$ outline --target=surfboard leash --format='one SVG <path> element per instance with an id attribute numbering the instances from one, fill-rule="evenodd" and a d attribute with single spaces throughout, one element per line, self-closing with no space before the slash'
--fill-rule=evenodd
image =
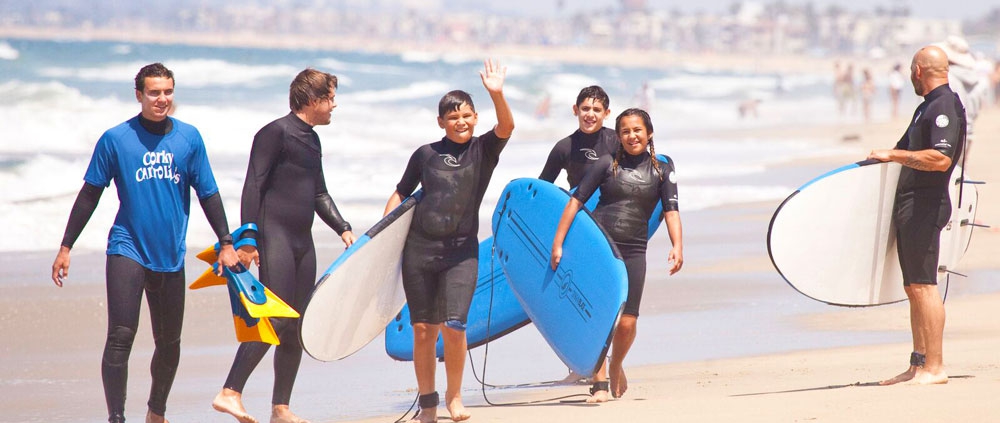
<path id="1" fill-rule="evenodd" d="M 494 237 L 491 243 L 490 264 L 490 297 L 487 315 L 487 324 L 486 337 L 487 341 L 484 348 L 484 353 L 482 371 L 482 379 L 476 372 L 471 352 L 467 350 L 471 367 L 474 376 L 481 386 L 481 393 L 486 403 L 492 406 L 518 406 L 550 402 L 579 397 L 590 397 L 586 394 L 574 394 L 546 399 L 527 401 L 504 403 L 493 403 L 486 395 L 486 387 L 497 388 L 501 388 L 505 386 L 493 385 L 489 385 L 485 382 L 486 376 L 486 370 L 488 359 L 489 345 L 492 341 L 491 334 L 491 319 L 494 295 L 495 271 L 495 265 L 494 261 L 496 245 L 496 238 Z M 529 385 L 523 384 L 521 385 L 509 385 L 505 387 L 526 387 Z M 493 233 L 496 234 L 497 228 L 493 227 Z M 501 212 L 506 209 L 506 201 L 504 201 L 505 205 Z"/>

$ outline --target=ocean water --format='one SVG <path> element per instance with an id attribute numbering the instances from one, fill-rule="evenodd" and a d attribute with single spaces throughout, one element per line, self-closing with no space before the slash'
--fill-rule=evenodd
<path id="1" fill-rule="evenodd" d="M 327 184 L 341 211 L 360 232 L 376 221 L 414 149 L 443 135 L 435 120 L 437 99 L 452 88 L 468 90 L 478 105 L 481 133 L 495 123 L 495 116 L 478 76 L 482 58 L 424 53 L 393 55 L 359 52 L 202 47 L 101 42 L 0 40 L 0 218 L 6 234 L 0 238 L 0 262 L 14 269 L 0 274 L 0 286 L 47 281 L 47 266 L 57 248 L 94 145 L 103 131 L 139 113 L 131 81 L 140 66 L 159 60 L 176 72 L 175 117 L 196 126 L 203 135 L 232 225 L 239 220 L 239 199 L 253 134 L 263 125 L 287 113 L 287 86 L 296 73 L 308 65 L 337 74 L 341 81 L 332 125 L 316 128 L 323 143 Z M 746 217 L 768 215 L 775 204 L 821 171 L 812 165 L 774 166 L 804 158 L 858 153 L 833 142 L 813 139 L 783 140 L 731 137 L 715 139 L 698 135 L 706 129 L 734 129 L 860 121 L 860 116 L 839 117 L 831 97 L 831 75 L 719 71 L 669 64 L 653 69 L 558 64 L 536 59 L 504 57 L 509 72 L 505 89 L 518 126 L 497 168 L 480 214 L 487 219 L 506 180 L 537 176 L 553 143 L 576 129 L 570 108 L 581 87 L 598 83 L 610 93 L 613 112 L 640 104 L 636 94 L 645 81 L 656 91 L 651 108 L 658 152 L 672 156 L 678 169 L 687 263 L 716 262 L 762 256 L 767 222 Z M 661 296 L 659 308 L 644 314 L 641 332 L 626 364 L 630 366 L 878 342 L 905 342 L 906 334 L 809 332 L 795 324 L 793 316 L 830 309 L 793 292 L 775 272 L 683 273 L 668 279 L 658 257 L 650 257 L 646 296 Z M 380 337 L 349 359 L 329 364 L 303 359 L 294 397 L 296 410 L 317 422 L 403 412 L 413 399 L 412 365 L 386 360 Z M 511 384 L 563 378 L 565 369 L 531 326 L 491 344 L 488 361 L 484 347 L 471 352 L 478 372 L 485 361 L 489 365 L 488 383 Z M 171 418 L 180 421 L 226 421 L 207 407 L 226 370 L 221 367 L 215 372 L 179 378 L 171 396 Z M 76 248 L 90 251 L 73 282 L 103 283 L 99 256 L 118 205 L 114 191 L 108 189 Z M 32 417 L 23 421 L 96 421 L 103 412 L 95 379 L 50 382 L 93 392 L 83 417 L 69 417 L 67 409 Z M 244 392 L 247 404 L 258 417 L 265 416 L 272 381 L 268 357 Z M 214 345 L 185 345 L 185 359 L 229 363 L 236 346 L 226 340 Z M 188 239 L 193 251 L 214 241 L 201 211 L 194 205 Z M 342 247 L 318 219 L 317 240 L 322 270 Z M 130 418 L 143 410 L 146 386 L 136 382 L 130 385 Z M 762 100 L 758 119 L 740 119 L 736 105 L 750 98 Z M 467 369 L 464 396 L 469 404 L 482 405 L 473 373 Z M 148 363 L 149 348 L 134 351 L 132 368 L 140 369 Z M 550 116 L 536 117 L 535 108 L 545 95 L 551 96 Z M 660 234 L 651 241 L 650 252 L 666 252 L 668 240 Z M 73 357 L 97 367 L 98 351 L 86 357 Z M 885 113 L 883 96 L 875 108 Z M 481 238 L 488 235 L 489 225 L 482 225 Z M 880 96 L 886 82 L 877 80 Z"/>
<path id="2" fill-rule="evenodd" d="M 13 40 L 0 43 L 0 184 L 0 221 L 7 223 L 7 236 L 0 238 L 0 251 L 55 250 L 94 145 L 103 131 L 139 113 L 132 86 L 134 75 L 142 65 L 160 60 L 176 73 L 175 117 L 196 126 L 203 135 L 231 222 L 238 221 L 239 198 L 253 134 L 263 125 L 287 113 L 287 86 L 296 73 L 309 65 L 336 74 L 340 81 L 333 124 L 316 128 L 324 145 L 324 165 L 332 196 L 355 228 L 365 228 L 377 220 L 411 153 L 420 145 L 441 138 L 436 122 L 436 101 L 451 88 L 471 92 L 481 117 L 478 133 L 495 124 L 495 114 L 478 77 L 481 58 L 417 53 L 399 55 L 305 50 L 282 50 L 67 41 Z M 507 179 L 537 175 L 553 143 L 576 129 L 570 108 L 580 88 L 597 83 L 610 92 L 612 112 L 639 104 L 636 94 L 645 81 L 656 91 L 651 108 L 659 153 L 669 154 L 677 163 L 683 210 L 691 211 L 719 205 L 782 198 L 801 181 L 754 183 L 770 164 L 806 157 L 843 153 L 843 148 L 807 140 L 780 141 L 755 139 L 712 140 L 671 134 L 697 134 L 698 130 L 831 121 L 837 120 L 827 75 L 720 72 L 681 66 L 652 69 L 571 65 L 514 57 L 501 59 L 509 67 L 505 93 L 514 111 L 517 128 L 497 170 L 482 209 L 488 214 Z M 109 189 L 77 247 L 102 250 L 118 203 Z M 211 234 L 200 212 L 193 209 L 188 240 L 199 245 L 211 241 Z M 736 105 L 748 98 L 762 99 L 760 119 L 740 120 Z M 552 97 L 549 117 L 537 117 L 534 109 L 545 95 Z"/>

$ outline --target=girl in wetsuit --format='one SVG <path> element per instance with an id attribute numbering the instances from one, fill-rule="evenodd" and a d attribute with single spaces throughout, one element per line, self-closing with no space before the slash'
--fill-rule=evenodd
<path id="1" fill-rule="evenodd" d="M 478 119 L 472 100 L 468 93 L 458 90 L 447 93 L 440 101 L 438 123 L 445 131 L 445 137 L 439 141 L 421 146 L 412 155 L 401 180 L 387 202 L 385 214 L 389 213 L 420 185 L 423 192 L 422 200 L 415 206 L 414 215 L 403 252 L 402 271 L 403 284 L 414 331 L 414 365 L 418 385 L 420 410 L 414 422 L 436 422 L 439 397 L 435 389 L 436 356 L 435 345 L 439 332 L 443 333 L 447 381 L 446 406 L 454 422 L 470 418 L 461 401 L 461 384 L 467 345 L 464 331 L 468 312 L 477 281 L 479 208 L 500 154 L 514 128 L 513 117 L 502 91 L 506 68 L 487 60 L 480 76 L 494 104 L 498 122 L 494 129 L 478 137 L 472 135 Z"/>
<path id="2" fill-rule="evenodd" d="M 667 257 L 671 275 L 679 271 L 683 264 L 682 232 L 678 206 L 677 188 L 673 162 L 668 157 L 666 162 L 656 159 L 653 143 L 653 127 L 649 116 L 644 110 L 632 108 L 624 111 L 616 118 L 616 131 L 621 143 L 614 157 L 605 157 L 588 171 L 564 210 L 552 245 L 551 266 L 556 269 L 561 258 L 563 242 L 577 212 L 599 186 L 601 197 L 592 215 L 614 241 L 624 260 L 628 276 L 628 293 L 625 307 L 614 334 L 610 367 L 610 385 L 608 381 L 608 364 L 604 362 L 600 371 L 594 375 L 594 382 L 588 402 L 604 402 L 608 400 L 609 388 L 612 395 L 619 397 L 628 389 L 622 363 L 636 336 L 636 326 L 646 271 L 646 254 L 648 223 L 657 201 L 661 202 L 670 239 L 673 246 Z"/>

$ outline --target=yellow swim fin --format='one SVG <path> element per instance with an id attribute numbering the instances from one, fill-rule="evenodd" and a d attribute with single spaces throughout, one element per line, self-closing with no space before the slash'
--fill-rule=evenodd
<path id="1" fill-rule="evenodd" d="M 218 262 L 218 254 L 214 245 L 207 248 L 201 252 L 196 255 L 197 258 L 207 263 L 212 264 Z"/>
<path id="2" fill-rule="evenodd" d="M 234 324 L 237 340 L 240 342 L 262 342 L 278 346 L 280 342 L 269 320 L 265 318 L 257 319 L 257 323 L 252 326 L 247 326 L 243 318 L 234 315 Z"/>
<path id="3" fill-rule="evenodd" d="M 189 289 L 198 289 L 210 286 L 225 285 L 227 281 L 226 277 L 216 275 L 215 272 L 214 267 L 210 267 L 192 283 L 190 284 Z"/>
<path id="4" fill-rule="evenodd" d="M 270 290 L 262 286 L 266 300 L 263 304 L 258 304 L 248 299 L 246 295 L 241 292 L 240 297 L 242 303 L 250 316 L 257 318 L 268 317 L 280 317 L 297 318 L 301 315 Z"/>

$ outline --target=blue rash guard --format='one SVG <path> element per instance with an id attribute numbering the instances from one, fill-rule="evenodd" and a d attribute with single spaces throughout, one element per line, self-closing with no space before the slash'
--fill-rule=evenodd
<path id="1" fill-rule="evenodd" d="M 97 144 L 84 179 L 88 184 L 107 188 L 114 179 L 120 203 L 119 210 L 109 234 L 107 255 L 123 255 L 134 260 L 149 270 L 160 272 L 173 272 L 182 269 L 186 247 L 185 242 L 191 201 L 190 188 L 194 188 L 201 200 L 218 192 L 203 140 L 195 127 L 170 117 L 173 129 L 164 135 L 154 135 L 142 127 L 137 116 L 103 133 Z"/>

